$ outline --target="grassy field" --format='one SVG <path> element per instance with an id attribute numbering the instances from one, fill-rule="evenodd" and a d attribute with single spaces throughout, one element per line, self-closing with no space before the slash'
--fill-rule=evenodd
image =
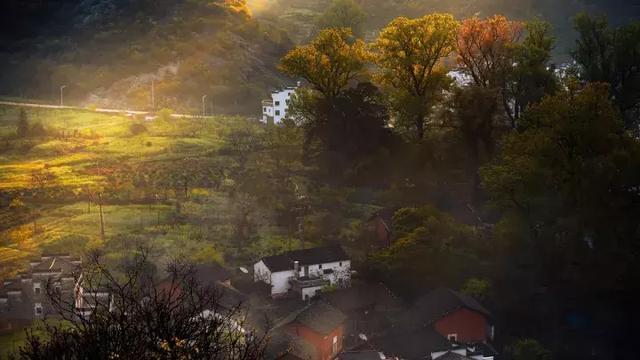
<path id="1" fill-rule="evenodd" d="M 56 185 L 77 193 L 86 185 L 101 185 L 105 177 L 91 170 L 106 164 L 126 165 L 133 169 L 144 163 L 154 163 L 202 156 L 218 149 L 222 144 L 224 135 L 234 123 L 244 121 L 238 118 L 218 117 L 207 119 L 174 119 L 167 121 L 144 122 L 122 115 L 108 115 L 87 111 L 40 109 L 25 109 L 30 123 L 41 123 L 52 133 L 58 134 L 37 140 L 14 138 L 20 109 L 12 106 L 0 106 L 0 191 L 18 193 L 28 187 L 34 171 L 46 169 L 56 177 Z M 0 213 L 0 279 L 13 274 L 26 265 L 27 259 L 45 250 L 79 253 L 91 248 L 101 246 L 99 215 L 94 203 L 90 213 L 86 202 L 77 200 L 64 203 L 39 203 L 36 221 L 20 221 L 16 210 L 6 209 Z M 106 239 L 112 239 L 122 235 L 135 235 L 167 253 L 193 253 L 200 249 L 206 253 L 213 254 L 210 244 L 186 241 L 192 232 L 202 231 L 194 225 L 176 227 L 173 223 L 173 203 L 131 204 L 104 205 L 104 212 Z M 195 223 L 201 223 L 208 214 L 225 214 L 228 210 L 216 207 L 228 206 L 223 198 L 213 196 L 204 190 L 206 202 L 198 205 L 185 203 L 183 213 Z M 130 129 L 133 123 L 143 124 L 147 130 L 134 136 Z M 213 232 L 222 236 L 228 232 L 222 221 L 218 218 L 219 228 Z"/>

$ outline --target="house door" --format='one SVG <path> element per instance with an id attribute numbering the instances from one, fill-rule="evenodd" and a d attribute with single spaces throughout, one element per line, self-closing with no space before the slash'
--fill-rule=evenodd
<path id="1" fill-rule="evenodd" d="M 309 276 L 309 268 L 308 266 L 304 266 L 304 276 L 307 277 Z"/>

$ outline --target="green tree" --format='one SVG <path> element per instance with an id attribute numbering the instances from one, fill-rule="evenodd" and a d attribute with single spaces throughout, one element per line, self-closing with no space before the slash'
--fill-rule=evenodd
<path id="1" fill-rule="evenodd" d="M 530 104 L 537 102 L 545 95 L 554 92 L 557 87 L 553 68 L 550 63 L 551 59 L 551 53 L 555 45 L 555 39 L 551 24 L 540 20 L 536 20 L 526 23 L 525 28 L 527 34 L 523 42 L 514 47 L 514 66 L 508 76 L 505 94 L 507 99 L 512 101 L 514 107 L 506 106 L 507 112 L 512 124 L 512 128 L 516 127 L 517 121 Z"/>
<path id="2" fill-rule="evenodd" d="M 309 45 L 299 46 L 292 50 L 281 60 L 280 69 L 287 75 L 304 78 L 314 89 L 318 91 L 327 99 L 332 99 L 339 95 L 347 86 L 352 81 L 363 75 L 366 58 L 366 46 L 362 40 L 352 38 L 352 31 L 341 27 L 340 29 L 323 29 Z"/>
<path id="3" fill-rule="evenodd" d="M 363 33 L 363 26 L 366 19 L 366 15 L 360 6 L 352 0 L 333 0 L 331 5 L 319 18 L 317 22 L 318 29 L 343 28 L 349 28 L 355 36 L 362 37 Z"/>
<path id="4" fill-rule="evenodd" d="M 608 96 L 609 90 L 607 84 L 592 84 L 577 93 L 565 91 L 544 100 L 530 109 L 523 118 L 519 132 L 507 135 L 503 142 L 501 153 L 495 161 L 481 170 L 482 182 L 491 197 L 492 204 L 504 212 L 510 219 L 522 225 L 508 228 L 522 230 L 522 251 L 536 257 L 538 270 L 551 277 L 542 281 L 551 281 L 579 254 L 583 254 L 585 260 L 621 263 L 626 265 L 615 270 L 622 272 L 615 276 L 602 272 L 593 275 L 602 281 L 598 284 L 593 277 L 590 287 L 611 286 L 611 278 L 622 279 L 633 272 L 634 262 L 611 258 L 613 253 L 633 257 L 636 252 L 634 243 L 638 240 L 637 225 L 640 220 L 640 194 L 635 190 L 640 182 L 640 144 L 623 131 L 623 123 Z"/>
<path id="5" fill-rule="evenodd" d="M 392 246 L 370 257 L 370 264 L 375 273 L 401 293 L 412 295 L 419 293 L 425 287 L 446 286 L 452 282 L 463 280 L 458 278 L 462 272 L 461 264 L 465 263 L 463 252 L 458 250 L 470 247 L 475 237 L 475 231 L 470 227 L 459 223 L 450 216 L 428 205 L 417 208 L 404 208 L 397 211 L 393 217 L 395 236 Z"/>
<path id="6" fill-rule="evenodd" d="M 400 118 L 405 120 L 417 140 L 421 142 L 425 133 L 427 118 L 436 101 L 450 82 L 442 60 L 453 52 L 455 48 L 458 24 L 451 14 L 431 14 L 417 19 L 397 18 L 384 28 L 373 45 L 374 59 L 380 70 L 377 75 L 379 82 L 391 89 L 393 105 Z"/>
<path id="7" fill-rule="evenodd" d="M 460 290 L 463 293 L 471 296 L 475 298 L 480 301 L 485 300 L 488 294 L 491 289 L 491 284 L 487 279 L 479 278 L 470 278 L 465 281 Z"/>
<path id="8" fill-rule="evenodd" d="M 607 19 L 603 16 L 595 17 L 582 13 L 575 17 L 574 27 L 578 34 L 576 46 L 572 53 L 574 60 L 580 65 L 582 79 L 593 82 L 606 82 L 611 85 L 610 89 L 612 98 L 625 117 L 625 123 L 627 127 L 636 130 L 639 124 L 638 117 L 640 110 L 640 45 L 640 22 L 635 21 L 615 29 L 610 28 Z"/>
<path id="9" fill-rule="evenodd" d="M 505 351 L 505 355 L 508 360 L 550 360 L 551 356 L 550 352 L 543 347 L 537 340 L 531 339 L 521 339 L 506 347 Z"/>
<path id="10" fill-rule="evenodd" d="M 17 136 L 21 138 L 24 138 L 28 136 L 30 131 L 30 127 L 27 114 L 24 108 L 20 108 L 19 116 L 17 124 Z"/>

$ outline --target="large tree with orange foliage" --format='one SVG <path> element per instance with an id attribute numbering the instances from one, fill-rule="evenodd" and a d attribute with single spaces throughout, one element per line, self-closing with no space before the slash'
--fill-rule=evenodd
<path id="1" fill-rule="evenodd" d="M 464 20 L 459 28 L 457 42 L 458 62 L 465 72 L 471 76 L 475 84 L 487 88 L 500 88 L 504 86 L 508 72 L 513 66 L 514 47 L 518 42 L 523 32 L 524 24 L 517 21 L 511 21 L 499 14 L 490 18 L 482 19 L 475 17 Z"/>

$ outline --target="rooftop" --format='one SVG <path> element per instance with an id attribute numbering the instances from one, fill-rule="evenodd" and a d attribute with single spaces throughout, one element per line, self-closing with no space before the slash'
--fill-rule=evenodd
<path id="1" fill-rule="evenodd" d="M 341 311 L 330 305 L 322 301 L 314 301 L 300 310 L 294 313 L 287 319 L 286 323 L 297 323 L 309 328 L 323 335 L 329 334 L 345 322 L 346 316 Z"/>
<path id="2" fill-rule="evenodd" d="M 291 251 L 278 255 L 271 256 L 263 258 L 262 260 L 267 267 L 273 272 L 292 270 L 293 268 L 294 261 L 299 261 L 300 266 L 320 264 L 350 260 L 349 257 L 341 246 L 328 246 L 299 250 Z"/>
<path id="3" fill-rule="evenodd" d="M 450 313 L 460 309 L 465 308 L 482 314 L 490 319 L 490 312 L 471 296 L 446 288 L 438 288 L 418 299 L 401 320 L 420 327 L 431 324 Z"/>

